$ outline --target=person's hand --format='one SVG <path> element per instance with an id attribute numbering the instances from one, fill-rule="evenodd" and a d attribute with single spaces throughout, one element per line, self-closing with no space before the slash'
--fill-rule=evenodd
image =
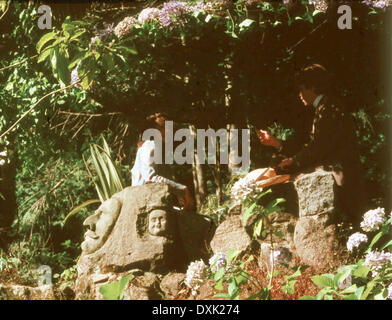
<path id="1" fill-rule="evenodd" d="M 266 130 L 262 130 L 260 129 L 255 131 L 257 132 L 260 141 L 262 145 L 270 146 L 278 148 L 282 145 L 281 144 L 279 140 L 270 134 L 270 132 Z"/>
<path id="2" fill-rule="evenodd" d="M 278 168 L 282 170 L 286 170 L 292 165 L 294 161 L 293 162 L 293 158 L 286 158 L 282 160 L 278 166 Z"/>

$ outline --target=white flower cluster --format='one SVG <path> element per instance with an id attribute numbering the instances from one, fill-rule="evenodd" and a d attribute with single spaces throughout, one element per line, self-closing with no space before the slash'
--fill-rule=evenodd
<path id="1" fill-rule="evenodd" d="M 227 259 L 226 254 L 219 252 L 215 254 L 209 259 L 209 263 L 211 271 L 212 272 L 214 273 L 221 268 L 226 266 L 226 263 Z"/>
<path id="2" fill-rule="evenodd" d="M 72 70 L 71 75 L 71 83 L 75 84 L 75 86 L 76 87 L 80 89 L 82 88 L 81 84 L 79 83 L 80 79 L 79 75 L 78 74 L 78 68 L 80 64 L 79 62 L 76 67 Z M 74 83 L 78 83 L 76 84 Z"/>
<path id="3" fill-rule="evenodd" d="M 368 241 L 368 237 L 366 235 L 359 232 L 355 232 L 357 233 L 352 234 L 349 238 L 346 245 L 348 250 L 351 251 L 355 248 L 358 248 L 361 244 L 366 242 Z"/>
<path id="4" fill-rule="evenodd" d="M 392 253 L 381 251 L 383 252 L 370 252 L 366 255 L 364 265 L 368 266 L 372 269 L 372 273 L 373 277 L 377 275 L 379 270 L 386 264 L 390 262 L 391 262 L 392 257 Z"/>
<path id="5" fill-rule="evenodd" d="M 386 298 L 390 300 L 392 300 L 392 282 L 388 287 L 387 292 L 388 290 L 388 294 Z"/>
<path id="6" fill-rule="evenodd" d="M 325 0 L 309 0 L 309 4 L 314 5 L 317 10 L 325 12 L 328 8 L 328 2 Z"/>
<path id="7" fill-rule="evenodd" d="M 138 19 L 137 19 L 140 24 L 143 24 L 149 21 L 154 20 L 159 18 L 160 10 L 156 8 L 144 8 L 139 14 Z"/>
<path id="8" fill-rule="evenodd" d="M 271 258 L 270 256 L 271 262 L 271 264 L 273 260 L 274 265 L 285 264 L 289 264 L 292 259 L 292 255 L 288 248 L 282 247 L 281 247 L 271 252 Z"/>
<path id="9" fill-rule="evenodd" d="M 362 229 L 366 232 L 375 231 L 386 221 L 384 208 L 378 208 L 373 210 L 369 210 L 369 211 L 365 213 L 364 218 L 360 225 Z"/>
<path id="10" fill-rule="evenodd" d="M 4 152 L 0 152 L 0 166 L 2 166 L 6 163 L 7 151 L 2 151 Z"/>
<path id="11" fill-rule="evenodd" d="M 257 191 L 261 191 L 262 189 L 261 188 L 257 188 L 256 184 L 254 180 L 247 179 L 245 176 L 244 178 L 240 178 L 233 186 L 231 190 L 232 195 L 235 200 L 240 201 L 244 200 L 246 197 L 251 196 Z"/>
<path id="12" fill-rule="evenodd" d="M 134 25 L 138 23 L 138 20 L 133 17 L 127 17 L 117 24 L 117 25 L 114 29 L 114 34 L 119 38 L 120 38 L 127 34 L 133 25 Z M 141 12 L 142 13 L 144 10 Z"/>
<path id="13" fill-rule="evenodd" d="M 185 285 L 191 289 L 192 293 L 192 295 L 196 295 L 198 290 L 203 282 L 204 282 L 206 275 L 206 267 L 205 263 L 201 260 L 191 262 L 189 266 L 188 267 L 186 274 Z"/>

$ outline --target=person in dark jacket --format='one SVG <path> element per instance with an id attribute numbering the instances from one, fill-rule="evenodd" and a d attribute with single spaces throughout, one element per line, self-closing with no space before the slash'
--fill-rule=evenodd
<path id="1" fill-rule="evenodd" d="M 332 94 L 330 88 L 331 78 L 323 66 L 315 64 L 303 69 L 297 76 L 297 82 L 299 86 L 299 97 L 305 106 L 314 108 L 314 114 L 312 128 L 308 135 L 308 140 L 297 154 L 291 157 L 284 158 L 276 167 L 280 172 L 294 174 L 302 172 L 311 172 L 318 169 L 332 172 L 338 187 L 338 197 L 345 214 L 349 217 L 352 222 L 358 223 L 361 216 L 361 202 L 365 199 L 361 173 L 358 147 L 356 142 L 354 122 L 350 113 L 345 110 L 341 101 Z M 259 130 L 258 134 L 262 144 L 279 148 L 284 152 L 284 145 L 267 131 Z"/>

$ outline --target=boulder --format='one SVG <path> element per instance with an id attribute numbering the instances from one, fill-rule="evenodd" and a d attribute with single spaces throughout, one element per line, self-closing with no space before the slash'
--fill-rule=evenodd
<path id="1" fill-rule="evenodd" d="M 77 264 L 78 276 L 75 287 L 77 298 L 90 294 L 94 297 L 102 298 L 97 291 L 100 284 L 107 283 L 114 281 L 122 274 L 138 268 L 144 272 L 152 272 L 158 274 L 164 274 L 174 271 L 185 271 L 189 262 L 207 256 L 205 245 L 212 238 L 213 226 L 211 221 L 200 215 L 193 213 L 177 211 L 173 208 L 174 195 L 167 185 L 158 183 L 128 187 L 103 203 L 84 223 L 87 229 L 82 247 L 82 254 Z M 143 289 L 132 287 L 130 297 L 137 297 L 141 298 Z"/>
<path id="2" fill-rule="evenodd" d="M 329 219 L 328 215 L 317 215 L 308 217 L 300 218 L 296 225 L 294 235 L 294 241 L 296 253 L 304 264 L 311 266 L 316 270 L 322 271 L 335 266 L 338 262 L 339 242 L 338 244 L 336 233 L 336 226 L 333 224 L 329 224 Z"/>
<path id="3" fill-rule="evenodd" d="M 162 280 L 160 285 L 161 289 L 165 294 L 165 298 L 168 299 L 173 299 L 177 297 L 179 293 L 183 288 L 183 284 L 186 277 L 186 274 L 182 273 L 168 273 Z"/>
<path id="4" fill-rule="evenodd" d="M 251 239 L 243 226 L 242 227 L 241 217 L 235 215 L 233 216 L 229 216 L 224 222 L 220 224 L 216 230 L 213 238 L 210 245 L 214 253 L 223 252 L 221 253 L 226 253 L 229 251 L 234 249 L 239 250 L 243 250 L 248 248 L 251 244 Z"/>
<path id="5" fill-rule="evenodd" d="M 19 285 L 6 285 L 0 284 L 0 300 L 55 300 L 54 290 L 52 285 L 42 285 L 38 287 L 34 287 Z"/>
<path id="6" fill-rule="evenodd" d="M 163 298 L 163 296 L 159 286 L 160 280 L 159 282 L 159 278 L 155 273 L 147 272 L 141 276 L 136 277 L 130 280 L 126 289 L 126 292 L 124 296 L 124 300 L 159 300 Z"/>
<path id="7" fill-rule="evenodd" d="M 294 183 L 298 196 L 299 213 L 299 217 L 306 217 L 325 214 L 334 214 L 336 209 L 336 192 L 335 181 L 332 173 L 320 170 L 312 173 L 304 175 L 296 180 Z"/>
<path id="8" fill-rule="evenodd" d="M 273 243 L 282 246 L 292 249 L 294 246 L 294 233 L 296 224 L 299 219 L 292 214 L 283 212 L 277 212 L 279 213 L 274 213 L 268 216 L 273 230 L 272 239 Z M 268 235 L 265 241 L 270 241 L 270 236 Z M 277 236 L 276 233 L 280 233 L 281 236 Z"/>

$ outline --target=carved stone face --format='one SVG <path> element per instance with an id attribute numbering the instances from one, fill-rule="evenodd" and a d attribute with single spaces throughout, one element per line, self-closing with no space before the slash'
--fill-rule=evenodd
<path id="1" fill-rule="evenodd" d="M 154 236 L 162 236 L 167 235 L 168 231 L 168 226 L 167 215 L 166 211 L 159 209 L 157 209 L 152 211 L 149 215 L 149 219 L 148 228 L 149 233 Z"/>
<path id="2" fill-rule="evenodd" d="M 114 224 L 119 214 L 121 207 L 120 201 L 112 197 L 111 199 L 104 201 L 94 214 L 90 216 L 85 220 L 83 225 L 88 228 L 85 234 L 85 239 L 81 246 L 83 251 L 88 254 L 93 253 L 103 245 L 107 239 L 108 236 L 111 231 Z"/>

